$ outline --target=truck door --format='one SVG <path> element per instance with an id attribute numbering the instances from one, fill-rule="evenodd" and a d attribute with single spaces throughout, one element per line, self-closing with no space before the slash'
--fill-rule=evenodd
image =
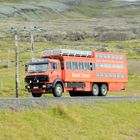
<path id="1" fill-rule="evenodd" d="M 60 78 L 61 80 L 61 71 L 59 63 L 51 62 L 50 65 L 50 82 L 52 83 L 56 78 Z"/>

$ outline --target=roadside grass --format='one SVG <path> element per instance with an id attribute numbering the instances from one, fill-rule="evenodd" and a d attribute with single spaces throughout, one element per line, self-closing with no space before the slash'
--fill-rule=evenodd
<path id="1" fill-rule="evenodd" d="M 132 101 L 132 102 L 107 103 L 97 103 L 93 105 L 79 106 L 69 106 L 55 105 L 45 110 L 26 110 L 22 111 L 18 110 L 14 111 L 10 110 L 0 110 L 0 139 L 11 140 L 20 140 L 22 137 L 22 140 L 54 140 L 63 139 L 61 140 L 67 139 L 71 140 L 75 139 L 86 140 L 117 140 L 139 140 L 140 134 L 140 119 L 139 121 L 140 115 L 140 102 L 136 102 Z"/>

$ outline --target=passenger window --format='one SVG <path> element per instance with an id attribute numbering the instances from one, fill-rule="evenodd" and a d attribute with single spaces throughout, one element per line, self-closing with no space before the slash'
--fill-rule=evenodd
<path id="1" fill-rule="evenodd" d="M 117 74 L 117 78 L 120 78 L 122 76 L 119 74 Z"/>
<path id="2" fill-rule="evenodd" d="M 124 74 L 123 75 L 122 73 L 121 78 L 124 78 Z"/>
<path id="3" fill-rule="evenodd" d="M 112 74 L 109 74 L 109 77 L 112 78 Z"/>
<path id="4" fill-rule="evenodd" d="M 105 64 L 105 68 L 108 68 L 108 64 Z"/>
<path id="5" fill-rule="evenodd" d="M 112 55 L 112 59 L 115 59 L 115 55 Z"/>
<path id="6" fill-rule="evenodd" d="M 96 58 L 99 58 L 99 56 L 100 55 L 96 54 Z"/>
<path id="7" fill-rule="evenodd" d="M 120 57 L 116 55 L 116 60 L 120 59 L 118 58 Z"/>
<path id="8" fill-rule="evenodd" d="M 100 77 L 100 74 L 98 73 L 95 75 L 98 77 Z"/>
<path id="9" fill-rule="evenodd" d="M 111 68 L 111 64 L 108 64 L 108 68 Z"/>
<path id="10" fill-rule="evenodd" d="M 120 65 L 118 63 L 117 68 L 120 69 Z"/>
<path id="11" fill-rule="evenodd" d="M 107 79 L 109 77 L 108 73 L 106 73 L 105 76 Z"/>
<path id="12" fill-rule="evenodd" d="M 99 69 L 100 65 L 99 63 L 98 63 L 96 63 L 96 67 L 98 67 Z"/>
<path id="13" fill-rule="evenodd" d="M 121 56 L 118 56 L 118 59 L 121 60 L 122 60 Z"/>
<path id="14" fill-rule="evenodd" d="M 101 77 L 104 77 L 104 73 L 103 74 L 102 72 Z"/>
<path id="15" fill-rule="evenodd" d="M 116 68 L 116 66 L 117 65 L 113 64 L 113 68 Z"/>
<path id="16" fill-rule="evenodd" d="M 102 58 L 102 56 L 103 55 L 99 54 L 99 58 Z"/>
<path id="17" fill-rule="evenodd" d="M 104 58 L 107 58 L 107 55 L 104 55 Z"/>
<path id="18" fill-rule="evenodd" d="M 66 67 L 69 71 L 71 68 L 71 62 L 66 62 Z"/>
<path id="19" fill-rule="evenodd" d="M 90 68 L 89 67 L 89 63 L 87 62 L 85 62 L 85 70 L 89 70 Z"/>
<path id="20" fill-rule="evenodd" d="M 72 69 L 74 70 L 78 70 L 78 66 L 77 62 L 72 62 Z"/>
<path id="21" fill-rule="evenodd" d="M 84 64 L 81 62 L 77 63 L 79 64 L 79 70 L 84 70 Z"/>
<path id="22" fill-rule="evenodd" d="M 112 56 L 108 55 L 108 59 L 112 58 L 110 57 Z"/>
<path id="23" fill-rule="evenodd" d="M 116 74 L 113 74 L 113 78 L 116 78 Z"/>

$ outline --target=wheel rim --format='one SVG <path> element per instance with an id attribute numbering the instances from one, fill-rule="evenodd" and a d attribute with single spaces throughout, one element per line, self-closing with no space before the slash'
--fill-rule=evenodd
<path id="1" fill-rule="evenodd" d="M 56 89 L 56 93 L 59 95 L 61 95 L 62 91 L 62 88 L 59 86 L 57 86 Z"/>
<path id="2" fill-rule="evenodd" d="M 99 94 L 99 90 L 97 85 L 94 85 L 93 88 L 93 95 L 97 96 Z"/>
<path id="3" fill-rule="evenodd" d="M 106 86 L 102 86 L 102 95 L 106 96 L 105 95 L 107 94 L 107 90 Z"/>

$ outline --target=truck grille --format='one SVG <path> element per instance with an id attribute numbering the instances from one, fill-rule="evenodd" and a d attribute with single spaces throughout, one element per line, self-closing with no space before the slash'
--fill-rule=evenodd
<path id="1" fill-rule="evenodd" d="M 47 76 L 28 76 L 25 78 L 25 82 L 29 83 L 32 82 L 44 82 L 49 81 L 49 77 Z"/>

